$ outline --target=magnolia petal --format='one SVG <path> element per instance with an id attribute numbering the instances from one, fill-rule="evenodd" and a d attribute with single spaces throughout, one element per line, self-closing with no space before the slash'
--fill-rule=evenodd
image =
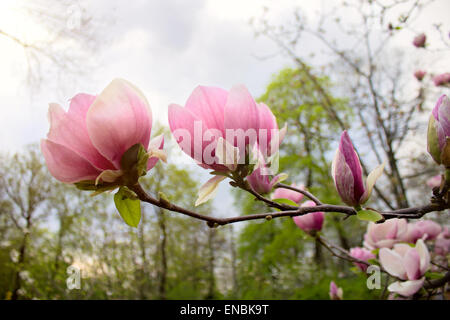
<path id="1" fill-rule="evenodd" d="M 277 130 L 275 135 L 272 136 L 270 143 L 270 148 L 269 150 L 271 155 L 279 151 L 279 147 L 284 139 L 287 132 L 287 123 L 285 123 L 281 130 Z M 278 136 L 278 140 L 277 138 Z"/>
<path id="2" fill-rule="evenodd" d="M 360 205 L 360 200 L 365 191 L 364 184 L 362 176 L 362 169 L 358 155 L 349 136 L 347 131 L 345 129 L 341 135 L 339 149 L 344 159 L 352 174 L 354 183 L 353 184 L 353 194 L 352 198 Z"/>
<path id="3" fill-rule="evenodd" d="M 194 90 L 186 102 L 185 108 L 201 119 L 208 129 L 219 129 L 224 135 L 224 109 L 228 94 L 228 92 L 221 88 L 214 87 L 198 86 Z"/>
<path id="4" fill-rule="evenodd" d="M 368 176 L 366 182 L 366 186 L 365 191 L 360 200 L 361 204 L 365 203 L 369 198 L 371 194 L 373 188 L 378 178 L 382 175 L 384 168 L 386 164 L 386 160 L 381 165 L 377 166 Z"/>
<path id="5" fill-rule="evenodd" d="M 228 171 L 228 168 L 222 165 L 216 163 L 216 159 L 214 154 L 204 154 L 205 149 L 211 145 L 213 153 L 215 148 L 215 140 L 221 136 L 221 132 L 217 130 L 208 129 L 201 119 L 194 114 L 188 109 L 172 103 L 169 107 L 169 123 L 170 129 L 180 148 L 188 155 L 195 160 L 198 164 L 204 168 L 219 171 Z M 210 139 L 204 139 L 207 133 L 210 133 Z"/>
<path id="6" fill-rule="evenodd" d="M 245 131 L 250 129 L 255 130 L 257 129 L 259 120 L 258 115 L 258 110 L 254 100 L 244 85 L 238 85 L 231 88 L 225 105 L 224 116 L 224 125 L 225 129 L 241 129 Z"/>
<path id="7" fill-rule="evenodd" d="M 166 163 L 167 161 L 167 155 L 165 151 L 163 150 L 164 144 L 164 136 L 165 135 L 161 134 L 151 140 L 149 143 L 148 152 L 149 150 L 149 159 L 147 163 L 147 170 L 149 170 L 153 168 L 156 164 L 158 160 L 161 160 Z"/>
<path id="8" fill-rule="evenodd" d="M 392 250 L 386 248 L 382 248 L 379 252 L 379 256 L 380 262 L 383 267 L 386 271 L 392 275 L 402 279 L 406 279 L 406 272 L 404 266 L 402 262 L 402 258 L 399 254 Z"/>
<path id="9" fill-rule="evenodd" d="M 94 166 L 99 169 L 115 169 L 114 165 L 108 160 L 100 154 L 98 150 L 94 147 L 89 137 L 86 125 L 86 114 L 95 97 L 87 94 L 79 94 L 71 99 L 69 111 L 66 113 L 60 105 L 53 103 L 49 104 L 48 116 L 50 124 L 50 129 L 47 136 L 47 139 L 64 146 L 75 152 L 90 162 Z"/>
<path id="10" fill-rule="evenodd" d="M 427 247 L 422 239 L 419 239 L 416 243 L 416 249 L 419 255 L 420 259 L 420 271 L 422 275 L 429 269 L 430 263 L 430 254 Z"/>
<path id="11" fill-rule="evenodd" d="M 340 149 L 338 149 L 332 164 L 332 174 L 335 184 L 337 190 L 342 200 L 347 204 L 353 206 L 358 204 L 358 199 L 354 199 L 354 178 L 352 172 L 350 168 L 347 164 L 343 155 Z"/>
<path id="12" fill-rule="evenodd" d="M 274 184 L 279 183 L 286 180 L 288 178 L 288 174 L 286 173 L 281 173 L 275 176 L 274 177 L 271 182 L 273 186 L 274 185 L 276 185 Z"/>
<path id="13" fill-rule="evenodd" d="M 221 137 L 220 137 L 217 142 L 215 151 L 215 155 L 218 159 L 218 163 L 224 165 L 232 171 L 236 170 L 238 163 L 240 155 L 239 154 L 239 148 L 233 146 L 227 141 Z"/>
<path id="14" fill-rule="evenodd" d="M 185 108 L 175 104 L 169 105 L 168 116 L 170 130 L 182 150 L 193 159 L 200 163 L 202 162 L 202 150 L 203 152 L 202 138 L 206 128 L 201 119 Z M 196 128 L 200 129 L 199 131 L 200 139 L 197 139 L 195 132 Z"/>
<path id="15" fill-rule="evenodd" d="M 402 282 L 398 281 L 393 283 L 389 285 L 388 289 L 390 292 L 394 292 L 406 297 L 411 296 L 420 290 L 420 289 L 423 285 L 425 278 L 422 278 L 418 280 L 406 281 Z"/>
<path id="16" fill-rule="evenodd" d="M 115 79 L 109 84 L 95 100 L 88 111 L 86 120 L 89 135 L 93 144 L 100 153 L 114 164 L 116 168 L 120 168 L 120 161 L 124 152 L 137 143 L 141 143 L 147 151 L 152 125 L 152 116 L 149 104 L 141 92 L 135 86 L 124 80 L 120 79 Z"/>
<path id="17" fill-rule="evenodd" d="M 439 123 L 442 127 L 443 132 L 444 136 L 444 140 L 446 139 L 445 138 L 450 136 L 450 100 L 445 94 L 440 97 L 440 98 L 437 103 L 439 105 L 437 110 L 438 114 Z"/>
<path id="18" fill-rule="evenodd" d="M 409 280 L 416 280 L 420 278 L 421 277 L 420 266 L 420 257 L 416 249 L 414 248 L 409 248 L 409 249 L 405 254 L 403 261 L 404 269 L 406 270 L 407 276 Z"/>
<path id="19" fill-rule="evenodd" d="M 205 183 L 200 189 L 198 194 L 198 198 L 195 203 L 195 207 L 201 204 L 206 202 L 214 197 L 217 192 L 217 188 L 218 188 L 220 182 L 226 178 L 225 176 L 217 175 L 212 178 Z"/>
<path id="20" fill-rule="evenodd" d="M 279 132 L 277 123 L 275 117 L 270 109 L 267 105 L 263 103 L 257 103 L 259 128 L 258 133 L 258 143 L 262 149 L 262 154 L 269 155 L 273 149 L 269 149 L 273 144 L 278 149 L 279 141 Z M 276 143 L 272 142 L 273 137 Z"/>
<path id="21" fill-rule="evenodd" d="M 431 114 L 429 120 L 427 132 L 427 150 L 432 157 L 436 162 L 436 163 L 441 164 L 441 151 L 439 138 L 439 134 L 443 134 L 442 127 L 439 124 L 439 127 L 437 126 L 438 124 L 433 114 Z M 442 131 L 438 133 L 438 129 Z"/>
<path id="22" fill-rule="evenodd" d="M 46 139 L 42 139 L 41 142 L 41 149 L 47 164 L 48 169 L 53 176 L 60 181 L 67 183 L 72 183 L 87 180 L 94 180 L 101 171 L 96 168 L 87 160 L 68 148 L 64 146 Z"/>
<path id="23" fill-rule="evenodd" d="M 110 183 L 116 181 L 116 179 L 122 176 L 123 174 L 124 173 L 120 170 L 105 170 L 99 174 L 95 180 L 95 185 L 98 185 L 99 181 L 101 180 L 105 182 L 109 182 Z"/>

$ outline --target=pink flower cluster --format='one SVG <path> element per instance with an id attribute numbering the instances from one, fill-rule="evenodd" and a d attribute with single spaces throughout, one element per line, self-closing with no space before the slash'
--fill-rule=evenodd
<path id="1" fill-rule="evenodd" d="M 404 281 L 397 281 L 389 286 L 389 290 L 404 296 L 410 296 L 417 292 L 423 285 L 425 272 L 430 268 L 430 254 L 425 243 L 426 242 L 434 246 L 434 256 L 446 256 L 450 250 L 450 235 L 447 228 L 443 228 L 435 222 L 430 220 L 422 220 L 415 222 L 409 223 L 404 219 L 391 219 L 379 224 L 369 223 L 364 239 L 364 248 L 352 248 L 349 254 L 353 257 L 365 261 L 376 258 L 375 253 L 377 248 L 379 251 L 379 260 L 384 269 L 392 275 Z M 360 263 L 354 263 L 363 271 L 367 270 L 367 265 Z M 415 247 L 410 246 L 415 243 Z"/>

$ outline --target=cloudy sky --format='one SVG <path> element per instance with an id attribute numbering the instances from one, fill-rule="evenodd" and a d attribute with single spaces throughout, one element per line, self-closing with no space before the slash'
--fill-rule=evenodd
<path id="1" fill-rule="evenodd" d="M 98 93 L 114 78 L 119 77 L 127 79 L 139 87 L 146 95 L 151 105 L 154 117 L 167 125 L 167 107 L 170 102 L 183 105 L 192 90 L 199 84 L 229 88 L 236 83 L 244 83 L 254 96 L 261 95 L 270 80 L 271 75 L 280 69 L 291 64 L 289 59 L 279 54 L 276 46 L 268 39 L 261 37 L 256 38 L 248 20 L 261 16 L 264 7 L 268 7 L 273 21 L 283 22 L 289 19 L 293 8 L 300 6 L 310 20 L 314 21 L 316 10 L 327 5 L 327 1 L 304 1 L 282 0 L 273 1 L 255 0 L 197 0 L 193 1 L 179 0 L 157 1 L 135 0 L 131 1 L 109 0 L 83 1 L 94 18 L 106 20 L 103 32 L 108 43 L 96 53 L 97 66 L 78 79 L 73 87 L 54 90 L 55 82 L 42 83 L 41 90 L 32 94 L 24 83 L 26 66 L 22 48 L 8 38 L 0 36 L 0 137 L 0 151 L 17 151 L 25 144 L 38 141 L 45 136 L 48 129 L 46 114 L 49 102 L 57 102 L 67 107 L 67 100 L 78 92 Z M 13 13 L 13 0 L 2 0 L 0 6 L 0 29 L 23 30 L 29 39 L 39 38 L 39 27 L 22 15 Z M 440 0 L 428 9 L 417 28 L 430 28 L 430 19 L 448 20 L 450 1 Z M 403 45 L 411 45 L 408 37 Z"/>

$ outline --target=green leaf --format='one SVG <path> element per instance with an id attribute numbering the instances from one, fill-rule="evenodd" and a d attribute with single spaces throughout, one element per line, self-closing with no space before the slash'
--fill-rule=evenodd
<path id="1" fill-rule="evenodd" d="M 426 272 L 425 275 L 427 278 L 432 279 L 439 279 L 443 277 L 444 275 L 440 273 L 432 272 Z"/>
<path id="2" fill-rule="evenodd" d="M 371 210 L 361 210 L 357 212 L 357 216 L 359 220 L 376 222 L 383 219 L 383 216 L 379 213 L 375 211 Z"/>
<path id="3" fill-rule="evenodd" d="M 289 199 L 283 198 L 279 198 L 271 200 L 277 203 L 289 205 L 293 206 L 298 207 L 299 205 L 293 201 Z"/>
<path id="4" fill-rule="evenodd" d="M 123 219 L 129 226 L 137 228 L 139 224 L 141 218 L 141 214 L 140 201 L 132 191 L 125 187 L 121 187 L 118 191 L 114 196 L 114 202 L 118 211 Z"/>

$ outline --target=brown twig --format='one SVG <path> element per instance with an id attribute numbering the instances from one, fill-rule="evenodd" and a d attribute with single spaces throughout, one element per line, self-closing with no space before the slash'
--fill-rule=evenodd
<path id="1" fill-rule="evenodd" d="M 356 215 L 356 211 L 353 207 L 328 204 L 323 204 L 312 207 L 296 207 L 277 203 L 263 197 L 257 193 L 250 189 L 248 191 L 260 200 L 265 202 L 270 206 L 275 207 L 282 211 L 274 212 L 262 213 L 231 217 L 227 218 L 219 218 L 202 214 L 183 208 L 172 203 L 165 199 L 158 199 L 154 198 L 145 192 L 139 183 L 128 187 L 134 191 L 140 200 L 170 211 L 176 212 L 207 222 L 208 226 L 212 227 L 222 225 L 251 220 L 268 219 L 283 217 L 290 217 L 303 215 L 308 213 L 321 211 L 324 212 L 335 212 L 342 213 L 348 216 L 352 215 Z M 440 203 L 435 203 L 424 206 L 385 212 L 380 212 L 385 219 L 398 218 L 418 219 L 427 213 L 435 211 L 441 211 L 450 208 L 450 204 Z"/>

